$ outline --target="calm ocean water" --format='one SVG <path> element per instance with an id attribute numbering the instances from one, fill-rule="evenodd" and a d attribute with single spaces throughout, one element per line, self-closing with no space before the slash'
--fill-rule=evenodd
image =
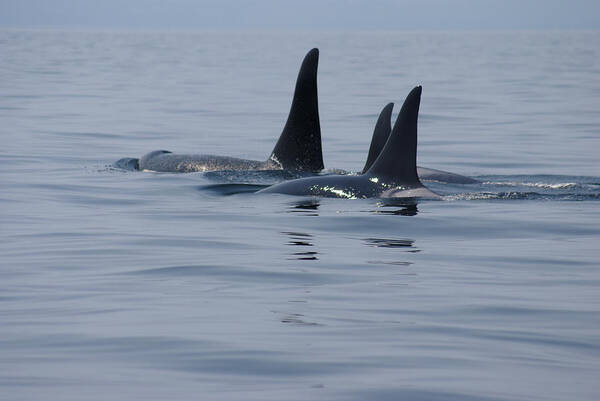
<path id="1" fill-rule="evenodd" d="M 600 395 L 600 68 L 600 32 L 293 34 L 0 31 L 0 206 L 0 399 L 5 400 L 574 400 L 597 400 Z M 311 47 L 320 47 L 319 94 L 325 165 L 331 169 L 361 170 L 378 110 L 391 100 L 399 105 L 413 85 L 423 84 L 419 138 L 419 164 L 480 178 L 481 185 L 429 184 L 446 199 L 415 204 L 369 200 L 314 199 L 250 193 L 257 185 L 277 181 L 278 177 L 250 174 L 163 174 L 125 171 L 110 167 L 114 161 L 159 149 L 266 159 L 285 122 L 300 61 Z"/>

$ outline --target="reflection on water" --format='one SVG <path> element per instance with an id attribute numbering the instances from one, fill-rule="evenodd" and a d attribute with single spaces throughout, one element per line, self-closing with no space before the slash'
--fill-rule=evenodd
<path id="1" fill-rule="evenodd" d="M 400 261 L 390 261 L 374 260 L 370 260 L 366 262 L 370 264 L 382 265 L 386 265 L 403 266 L 409 266 L 413 264 L 412 262 Z"/>
<path id="2" fill-rule="evenodd" d="M 321 324 L 313 322 L 308 322 L 304 320 L 303 321 L 304 315 L 302 314 L 297 313 L 293 313 L 287 315 L 281 319 L 281 322 L 290 324 L 308 326 L 317 326 Z"/>
<path id="3" fill-rule="evenodd" d="M 285 244 L 291 246 L 309 247 L 313 247 L 315 245 L 310 240 L 314 237 L 310 234 L 297 232 L 280 232 L 288 237 L 288 242 Z M 316 251 L 300 251 L 289 254 L 294 257 L 290 259 L 303 260 L 318 260 L 317 254 L 320 254 Z"/>
<path id="4" fill-rule="evenodd" d="M 415 216 L 418 212 L 417 204 L 418 203 L 404 200 L 388 200 L 384 201 L 377 202 L 377 209 L 372 212 L 378 214 L 398 215 L 403 216 Z"/>
<path id="5" fill-rule="evenodd" d="M 413 244 L 416 241 L 409 239 L 391 239 L 371 238 L 367 238 L 363 240 L 366 245 L 375 247 L 390 248 L 414 248 Z M 419 249 L 413 249 L 408 252 L 419 252 Z"/>
<path id="6" fill-rule="evenodd" d="M 305 199 L 291 204 L 290 209 L 287 213 L 299 213 L 304 216 L 318 216 L 318 208 L 321 204 L 315 199 Z"/>
<path id="7" fill-rule="evenodd" d="M 366 246 L 378 248 L 384 248 L 403 249 L 403 252 L 416 253 L 421 251 L 414 246 L 414 240 L 410 239 L 400 239 L 378 238 L 367 238 L 363 240 Z M 402 266 L 406 267 L 412 265 L 414 262 L 391 260 L 392 261 L 378 260 L 367 260 L 367 264 L 382 265 Z M 415 275 L 415 273 L 405 273 L 405 275 Z"/>
<path id="8" fill-rule="evenodd" d="M 295 256 L 294 259 L 301 260 L 318 260 L 318 257 L 315 255 L 318 255 L 318 252 L 311 251 L 309 252 L 300 252 L 292 253 L 291 255 Z"/>
<path id="9" fill-rule="evenodd" d="M 308 243 L 308 239 L 312 238 L 312 235 L 303 233 L 293 232 L 282 232 L 282 234 L 288 235 L 291 241 L 287 243 L 287 245 L 304 246 L 313 246 L 313 244 L 309 242 Z"/>

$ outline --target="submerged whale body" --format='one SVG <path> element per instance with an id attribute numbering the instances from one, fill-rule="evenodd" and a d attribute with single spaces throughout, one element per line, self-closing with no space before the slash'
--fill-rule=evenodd
<path id="1" fill-rule="evenodd" d="M 303 61 L 298 74 L 292 103 L 286 124 L 269 158 L 264 161 L 251 160 L 232 157 L 206 154 L 178 154 L 163 150 L 154 151 L 145 155 L 140 159 L 121 159 L 115 165 L 128 167 L 133 165 L 140 170 L 148 170 L 160 172 L 201 172 L 223 170 L 285 170 L 303 172 L 320 172 L 324 167 L 322 155 L 320 124 L 318 109 L 317 82 L 317 73 L 319 53 L 318 49 L 314 48 L 308 52 Z"/>
<path id="2" fill-rule="evenodd" d="M 292 180 L 263 189 L 259 193 L 278 193 L 294 195 L 306 195 L 326 197 L 351 198 L 431 198 L 438 199 L 442 197 L 428 189 L 421 182 L 417 173 L 416 159 L 417 145 L 417 124 L 422 88 L 418 85 L 408 95 L 399 113 L 393 128 L 381 150 L 377 151 L 378 145 L 372 146 L 373 156 L 368 158 L 363 174 L 357 175 L 335 175 L 312 177 Z M 378 137 L 377 144 L 381 133 L 381 127 L 385 126 L 381 117 L 376 126 L 374 136 Z M 389 116 L 392 105 L 387 105 L 382 114 Z"/>

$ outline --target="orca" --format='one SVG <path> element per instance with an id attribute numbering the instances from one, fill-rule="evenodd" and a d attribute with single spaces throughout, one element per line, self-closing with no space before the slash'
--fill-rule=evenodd
<path id="1" fill-rule="evenodd" d="M 225 170 L 241 171 L 250 170 L 285 170 L 298 172 L 317 173 L 324 168 L 322 153 L 320 123 L 318 108 L 317 83 L 317 73 L 319 54 L 318 48 L 313 48 L 306 55 L 301 65 L 298 75 L 291 107 L 286 124 L 270 156 L 264 161 L 250 160 L 232 157 L 206 154 L 178 154 L 163 150 L 159 150 L 148 153 L 138 160 L 129 158 L 121 159 L 114 164 L 118 167 L 134 167 L 135 169 L 162 172 L 179 172 L 183 173 Z"/>
<path id="2" fill-rule="evenodd" d="M 391 124 L 391 117 L 394 103 L 389 103 L 381 111 L 375 126 L 368 154 L 367 160 L 360 174 L 366 173 L 375 161 L 384 147 L 392 129 Z M 420 179 L 424 181 L 431 181 L 456 184 L 469 184 L 478 183 L 479 181 L 475 179 L 461 175 L 445 171 L 417 166 L 417 173 Z"/>
<path id="3" fill-rule="evenodd" d="M 263 189 L 258 193 L 277 193 L 295 195 L 347 198 L 353 199 L 362 198 L 420 198 L 441 199 L 441 196 L 433 192 L 423 185 L 418 176 L 416 163 L 417 141 L 417 122 L 422 90 L 422 86 L 417 86 L 408 95 L 398 115 L 392 130 L 375 160 L 367 159 L 366 170 L 362 174 L 354 175 L 328 175 L 296 179 L 277 184 Z M 390 116 L 392 106 L 388 105 L 384 109 L 380 124 L 376 125 L 374 136 L 378 136 L 375 145 L 372 150 L 376 154 L 382 129 L 385 125 L 384 120 Z"/>
<path id="4" fill-rule="evenodd" d="M 375 126 L 372 137 L 366 162 L 360 174 L 365 174 L 373 164 L 383 149 L 388 139 L 392 129 L 391 124 L 391 119 L 394 103 L 388 103 L 382 110 L 380 113 Z"/>

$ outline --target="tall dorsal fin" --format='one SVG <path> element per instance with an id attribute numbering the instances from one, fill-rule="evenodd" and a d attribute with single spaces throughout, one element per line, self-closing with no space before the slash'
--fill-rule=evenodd
<path id="1" fill-rule="evenodd" d="M 414 185 L 421 184 L 417 174 L 416 160 L 417 144 L 417 123 L 422 87 L 417 85 L 408 95 L 399 113 L 391 133 L 383 149 L 378 157 L 367 173 L 367 174 L 383 178 L 388 181 L 398 184 L 403 184 Z"/>
<path id="2" fill-rule="evenodd" d="M 290 170 L 318 172 L 324 168 L 322 154 L 320 124 L 318 108 L 317 83 L 317 72 L 319 53 L 318 49 L 314 48 L 307 53 L 301 65 L 297 80 L 293 99 L 288 118 L 282 133 L 272 153 L 270 158 L 280 164 L 283 169 Z"/>
<path id="3" fill-rule="evenodd" d="M 366 163 L 361 173 L 363 174 L 368 171 L 381 152 L 387 141 L 391 131 L 391 116 L 394 103 L 389 103 L 381 111 L 374 130 L 372 138 Z"/>

